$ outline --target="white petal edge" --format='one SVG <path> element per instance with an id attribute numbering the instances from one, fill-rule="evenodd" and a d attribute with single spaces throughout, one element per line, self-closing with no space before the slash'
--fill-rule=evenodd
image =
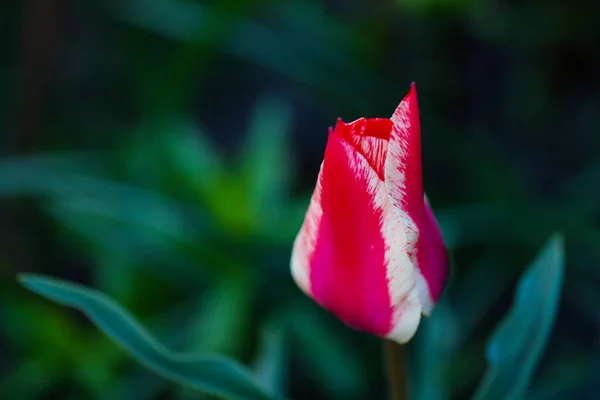
<path id="1" fill-rule="evenodd" d="M 310 278 L 310 270 L 309 257 L 313 254 L 318 236 L 318 231 L 323 213 L 321 205 L 322 175 L 323 165 L 321 162 L 317 181 L 306 215 L 300 230 L 294 241 L 291 262 L 291 270 L 292 276 L 297 285 L 308 295 L 312 297 Z"/>
<path id="2" fill-rule="evenodd" d="M 419 301 L 422 307 L 421 311 L 425 316 L 429 316 L 433 310 L 435 305 L 430 294 L 429 288 L 423 276 L 417 268 L 416 273 L 416 287 L 418 294 Z"/>
<path id="3" fill-rule="evenodd" d="M 383 231 L 387 249 L 386 256 L 388 287 L 390 298 L 394 311 L 391 331 L 385 337 L 402 344 L 408 342 L 415 334 L 420 322 L 422 307 L 419 299 L 418 284 L 418 274 L 407 251 L 407 230 L 405 226 L 406 221 L 397 211 L 389 199 L 385 185 L 380 185 L 379 192 L 375 197 L 378 206 L 384 210 Z"/>

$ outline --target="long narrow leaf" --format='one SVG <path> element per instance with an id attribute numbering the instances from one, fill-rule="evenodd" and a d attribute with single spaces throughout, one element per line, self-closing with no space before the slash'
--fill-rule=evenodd
<path id="1" fill-rule="evenodd" d="M 489 342 L 486 350 L 489 369 L 474 397 L 477 400 L 509 400 L 523 398 L 546 345 L 554 320 L 559 301 L 564 271 L 564 255 L 563 240 L 560 235 L 555 235 L 549 241 L 525 273 L 518 284 L 512 309 L 496 330 Z"/>
<path id="2" fill-rule="evenodd" d="M 18 278 L 25 287 L 34 292 L 63 305 L 75 308 L 85 313 L 96 326 L 148 368 L 168 379 L 196 389 L 222 398 L 236 400 L 268 400 L 275 399 L 257 385 L 249 371 L 241 365 L 231 359 L 214 355 L 202 355 L 175 353 L 170 351 L 154 338 L 126 311 L 106 295 L 81 285 L 33 274 L 23 274 Z"/>

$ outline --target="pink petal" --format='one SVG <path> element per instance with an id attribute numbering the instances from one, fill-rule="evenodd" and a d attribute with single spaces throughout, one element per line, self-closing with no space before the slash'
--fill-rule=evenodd
<path id="1" fill-rule="evenodd" d="M 417 222 L 419 229 L 419 239 L 417 243 L 417 287 L 421 286 L 421 282 L 427 285 L 420 288 L 420 298 L 423 308 L 423 313 L 428 314 L 432 311 L 434 305 L 439 299 L 442 293 L 448 277 L 449 256 L 447 251 L 436 219 L 427 199 L 425 197 L 424 217 Z"/>
<path id="2" fill-rule="evenodd" d="M 446 250 L 436 221 L 425 200 L 422 181 L 420 125 L 416 88 L 413 82 L 410 92 L 402 101 L 392 116 L 393 127 L 389 142 L 385 170 L 385 181 L 391 201 L 404 222 L 408 241 L 407 250 L 411 259 L 418 270 L 418 276 L 417 281 L 424 314 L 429 313 L 441 294 L 447 275 L 448 263 Z"/>
<path id="3" fill-rule="evenodd" d="M 371 147 L 359 146 L 332 132 L 329 136 L 325 157 L 304 223 L 294 245 L 292 257 L 292 273 L 299 286 L 322 306 L 332 312 L 348 325 L 381 336 L 385 336 L 402 343 L 408 341 L 413 335 L 419 323 L 421 310 L 416 284 L 416 274 L 405 250 L 407 243 L 402 221 L 389 200 L 385 185 L 371 165 L 381 158 L 364 149 L 373 149 L 384 144 L 373 142 Z M 384 140 L 372 136 L 370 140 Z M 367 159 L 362 153 L 367 152 Z"/>

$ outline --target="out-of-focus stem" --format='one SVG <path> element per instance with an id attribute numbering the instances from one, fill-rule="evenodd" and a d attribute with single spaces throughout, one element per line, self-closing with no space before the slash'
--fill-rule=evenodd
<path id="1" fill-rule="evenodd" d="M 383 339 L 383 345 L 384 359 L 388 385 L 389 395 L 389 400 L 408 400 L 408 395 L 405 350 L 403 346 L 389 340 Z"/>

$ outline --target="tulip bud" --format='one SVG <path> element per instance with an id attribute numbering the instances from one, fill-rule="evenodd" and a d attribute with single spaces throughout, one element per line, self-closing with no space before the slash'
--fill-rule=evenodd
<path id="1" fill-rule="evenodd" d="M 416 89 L 414 83 L 409 93 L 402 101 L 390 119 L 381 118 L 361 119 L 346 124 L 339 119 L 334 129 L 330 129 L 324 159 L 304 222 L 294 243 L 291 264 L 293 278 L 303 291 L 349 326 L 402 343 L 407 342 L 415 334 L 422 313 L 428 316 L 441 294 L 448 275 L 448 257 L 437 222 L 424 194 L 422 179 L 420 130 Z"/>

